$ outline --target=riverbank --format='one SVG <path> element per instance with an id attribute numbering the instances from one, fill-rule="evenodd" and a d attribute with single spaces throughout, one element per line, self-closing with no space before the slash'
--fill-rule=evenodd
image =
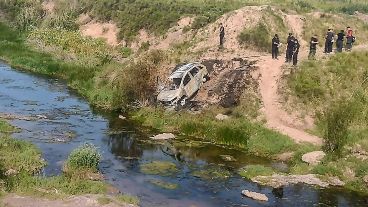
<path id="1" fill-rule="evenodd" d="M 293 156 L 289 157 L 289 162 L 292 166 L 291 173 L 303 174 L 311 171 L 315 171 L 321 175 L 330 176 L 332 168 L 333 175 L 345 176 L 343 171 L 336 171 L 337 165 L 333 167 L 329 166 L 333 162 L 328 156 L 321 165 L 315 166 L 310 166 L 301 161 L 301 155 L 314 150 L 319 150 L 322 148 L 295 144 L 289 138 L 267 129 L 260 123 L 255 123 L 235 114 L 231 115 L 229 120 L 219 121 L 215 119 L 216 113 L 209 111 L 205 111 L 198 115 L 194 115 L 184 112 L 179 114 L 165 111 L 165 109 L 143 108 L 132 114 L 133 119 L 144 125 L 152 127 L 159 131 L 174 132 L 185 135 L 199 137 L 203 140 L 219 144 L 225 147 L 232 147 L 239 148 L 252 154 L 270 158 L 277 158 L 281 154 L 294 152 Z M 122 88 L 127 87 L 127 82 L 121 81 L 118 87 L 112 84 L 106 83 L 105 79 L 98 79 L 102 76 L 107 76 L 112 79 L 119 77 L 123 73 L 132 74 L 130 70 L 119 73 L 108 74 L 110 66 L 112 71 L 121 66 L 114 63 L 95 66 L 88 66 L 70 61 L 66 61 L 55 56 L 51 53 L 41 52 L 28 43 L 23 35 L 19 35 L 8 27 L 2 25 L 2 33 L 0 37 L 3 38 L 0 45 L 2 49 L 0 53 L 2 58 L 6 60 L 12 65 L 35 73 L 48 75 L 61 78 L 67 80 L 70 86 L 75 89 L 82 95 L 88 99 L 90 103 L 101 107 L 110 109 L 119 108 L 123 104 L 122 100 L 129 96 L 131 91 L 135 91 L 140 82 L 129 87 L 128 92 L 120 92 Z M 130 68 L 137 66 L 142 66 L 142 72 L 153 65 L 157 68 L 160 64 L 165 59 L 165 55 L 158 52 L 138 64 L 133 64 Z M 364 193 L 365 183 L 359 182 L 358 178 L 364 178 L 366 171 L 364 166 L 361 170 L 357 169 L 360 173 L 353 176 L 352 183 L 353 189 L 357 188 Z M 139 72 L 129 76 L 130 80 L 137 80 L 143 75 Z M 362 163 L 352 160 L 351 163 L 356 167 Z M 142 84 L 151 81 L 150 77 L 149 79 L 142 80 Z M 139 86 L 146 92 L 144 86 Z"/>
<path id="2" fill-rule="evenodd" d="M 49 177 L 45 177 L 39 174 L 43 167 L 47 164 L 41 156 L 41 151 L 29 142 L 12 138 L 11 134 L 21 130 L 10 125 L 5 121 L 0 118 L 0 146 L 1 184 L 0 188 L 3 204 L 13 207 L 28 205 L 26 201 L 35 201 L 31 205 L 49 206 L 55 204 L 66 206 L 72 206 L 73 203 L 78 203 L 78 199 L 90 202 L 98 203 L 102 206 L 111 203 L 115 206 L 132 204 L 137 205 L 139 202 L 137 198 L 130 196 L 121 194 L 112 187 L 100 179 L 99 173 L 91 168 L 83 168 L 82 162 L 78 168 L 73 168 L 69 167 L 62 175 Z M 98 153 L 82 147 L 73 152 L 66 162 L 67 163 L 79 162 L 80 159 L 89 160 Z M 67 204 L 68 199 L 73 198 L 70 196 L 74 196 L 74 201 Z M 106 201 L 104 204 L 99 202 L 102 199 Z M 91 196 L 82 197 L 88 194 Z M 91 152 L 84 153 L 86 150 Z M 94 165 L 98 164 L 96 160 Z"/>

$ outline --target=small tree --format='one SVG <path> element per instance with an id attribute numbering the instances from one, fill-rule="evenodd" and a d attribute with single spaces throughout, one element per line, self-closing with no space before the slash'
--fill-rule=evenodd
<path id="1" fill-rule="evenodd" d="M 356 105 L 354 101 L 344 100 L 340 100 L 327 109 L 324 115 L 324 117 L 326 124 L 324 135 L 325 141 L 324 147 L 324 151 L 329 152 L 335 153 L 337 156 L 341 156 L 343 149 L 347 142 L 349 128 L 356 114 L 357 109 Z"/>

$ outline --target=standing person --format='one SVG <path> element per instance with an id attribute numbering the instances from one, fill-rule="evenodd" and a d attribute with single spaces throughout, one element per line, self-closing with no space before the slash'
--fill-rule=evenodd
<path id="1" fill-rule="evenodd" d="M 313 35 L 310 42 L 310 51 L 308 57 L 308 59 L 315 59 L 316 49 L 317 51 L 317 45 L 319 44 L 318 40 L 317 35 Z"/>
<path id="2" fill-rule="evenodd" d="M 296 66 L 298 61 L 298 55 L 300 47 L 299 41 L 295 38 L 294 41 L 293 56 L 293 65 Z"/>
<path id="3" fill-rule="evenodd" d="M 351 51 L 354 40 L 355 39 L 353 35 L 353 30 L 349 27 L 347 27 L 346 36 L 346 49 L 347 51 Z"/>
<path id="4" fill-rule="evenodd" d="M 281 44 L 279 39 L 278 34 L 275 34 L 275 35 L 272 40 L 272 59 L 278 59 L 279 48 L 280 44 Z"/>
<path id="5" fill-rule="evenodd" d="M 341 53 L 343 49 L 343 45 L 345 34 L 344 35 L 344 30 L 341 30 L 337 35 L 336 45 L 337 49 L 338 50 L 336 51 Z"/>
<path id="6" fill-rule="evenodd" d="M 219 38 L 220 36 L 220 43 L 219 47 L 222 48 L 223 48 L 224 39 L 225 35 L 225 31 L 224 27 L 222 23 L 220 23 Z"/>
<path id="7" fill-rule="evenodd" d="M 334 35 L 335 36 L 333 31 L 332 29 L 328 29 L 327 34 L 326 32 L 325 43 L 325 53 L 331 53 L 332 51 L 334 39 Z"/>
<path id="8" fill-rule="evenodd" d="M 294 37 L 292 33 L 289 33 L 289 35 L 287 39 L 287 43 L 286 58 L 286 62 L 291 62 L 293 53 L 294 43 Z"/>

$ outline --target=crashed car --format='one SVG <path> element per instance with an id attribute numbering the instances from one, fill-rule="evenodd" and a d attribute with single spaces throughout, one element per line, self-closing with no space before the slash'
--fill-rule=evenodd
<path id="1" fill-rule="evenodd" d="M 207 68 L 203 65 L 197 62 L 193 63 L 186 64 L 181 66 L 177 69 L 169 76 L 169 80 L 171 84 L 168 88 L 166 88 L 159 93 L 157 97 L 158 101 L 166 105 L 179 105 L 183 106 L 187 104 L 188 99 L 192 98 L 200 88 L 204 82 L 205 82 L 209 79 L 208 74 Z"/>

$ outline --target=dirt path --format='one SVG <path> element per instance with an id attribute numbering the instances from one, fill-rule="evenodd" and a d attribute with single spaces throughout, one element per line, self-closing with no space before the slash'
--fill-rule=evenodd
<path id="1" fill-rule="evenodd" d="M 318 145 L 322 145 L 322 139 L 318 137 L 311 135 L 300 129 L 294 126 L 294 123 L 300 121 L 288 114 L 286 111 L 282 110 L 282 107 L 279 101 L 280 99 L 278 92 L 278 83 L 281 78 L 284 60 L 281 56 L 279 60 L 274 60 L 270 57 L 262 57 L 258 64 L 260 71 L 261 76 L 260 83 L 260 90 L 264 106 L 263 110 L 266 118 L 268 127 L 278 131 L 283 134 L 287 135 L 297 142 L 307 142 Z"/>

